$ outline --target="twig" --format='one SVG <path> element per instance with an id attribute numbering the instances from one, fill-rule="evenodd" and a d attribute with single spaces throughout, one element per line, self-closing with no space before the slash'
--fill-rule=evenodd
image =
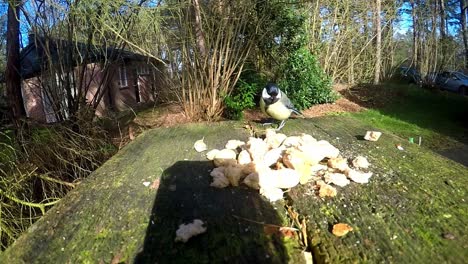
<path id="1" fill-rule="evenodd" d="M 15 197 L 9 195 L 1 189 L 0 190 L 0 195 L 2 195 L 7 198 L 13 201 L 26 206 L 39 208 L 41 210 L 42 214 L 45 214 L 45 207 L 50 206 L 51 206 L 57 203 L 60 199 L 47 203 L 35 203 L 24 201 Z"/>
<path id="2" fill-rule="evenodd" d="M 266 223 L 253 220 L 241 217 L 236 215 L 232 215 L 234 218 L 250 222 L 265 226 L 269 226 L 274 227 L 283 228 L 284 226 L 277 225 L 273 224 L 266 224 Z M 288 227 L 289 228 L 293 229 L 295 231 L 299 231 L 299 229 Z"/>

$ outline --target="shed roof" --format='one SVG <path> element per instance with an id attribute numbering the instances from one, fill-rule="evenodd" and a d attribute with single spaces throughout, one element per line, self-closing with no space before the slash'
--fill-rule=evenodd
<path id="1" fill-rule="evenodd" d="M 146 61 L 149 63 L 160 63 L 156 59 L 136 53 L 120 48 L 93 45 L 89 45 L 85 43 L 45 37 L 32 37 L 28 45 L 20 51 L 21 76 L 23 80 L 40 74 L 45 69 L 50 68 L 47 64 L 51 62 L 54 65 L 61 63 L 66 67 L 73 67 L 85 63 L 101 62 L 105 60 L 117 61 L 122 60 L 127 60 Z"/>

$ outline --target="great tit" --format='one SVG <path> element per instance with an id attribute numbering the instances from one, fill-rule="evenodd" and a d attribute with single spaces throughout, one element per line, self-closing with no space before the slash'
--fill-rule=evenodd
<path id="1" fill-rule="evenodd" d="M 276 84 L 272 83 L 268 83 L 263 89 L 262 94 L 260 101 L 260 107 L 263 112 L 267 115 L 271 117 L 276 120 L 281 121 L 280 125 L 278 126 L 277 130 L 280 130 L 284 125 L 286 121 L 294 111 L 295 114 L 302 115 L 294 106 L 287 96 L 282 92 Z"/>

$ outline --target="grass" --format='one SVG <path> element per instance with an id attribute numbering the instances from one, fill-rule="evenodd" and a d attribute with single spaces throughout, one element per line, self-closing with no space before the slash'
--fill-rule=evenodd
<path id="1" fill-rule="evenodd" d="M 468 128 L 466 124 L 468 123 L 468 99 L 459 95 L 443 92 L 431 91 L 414 86 L 402 85 L 394 85 L 390 84 L 377 87 L 375 92 L 380 93 L 379 89 L 383 89 L 392 90 L 393 98 L 388 98 L 389 101 L 382 107 L 371 109 L 361 112 L 349 114 L 369 125 L 389 131 L 407 140 L 411 137 L 417 142 L 419 137 L 423 138 L 421 144 L 433 150 L 441 150 L 456 147 L 463 143 L 468 143 Z"/>

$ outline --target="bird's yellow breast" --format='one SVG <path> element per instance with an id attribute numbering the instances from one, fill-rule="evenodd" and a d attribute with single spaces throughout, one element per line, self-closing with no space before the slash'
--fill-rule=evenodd
<path id="1" fill-rule="evenodd" d="M 292 111 L 279 101 L 275 103 L 267 106 L 266 106 L 264 102 L 261 102 L 261 107 L 264 112 L 268 115 L 277 120 L 285 120 L 289 118 L 291 114 Z"/>

